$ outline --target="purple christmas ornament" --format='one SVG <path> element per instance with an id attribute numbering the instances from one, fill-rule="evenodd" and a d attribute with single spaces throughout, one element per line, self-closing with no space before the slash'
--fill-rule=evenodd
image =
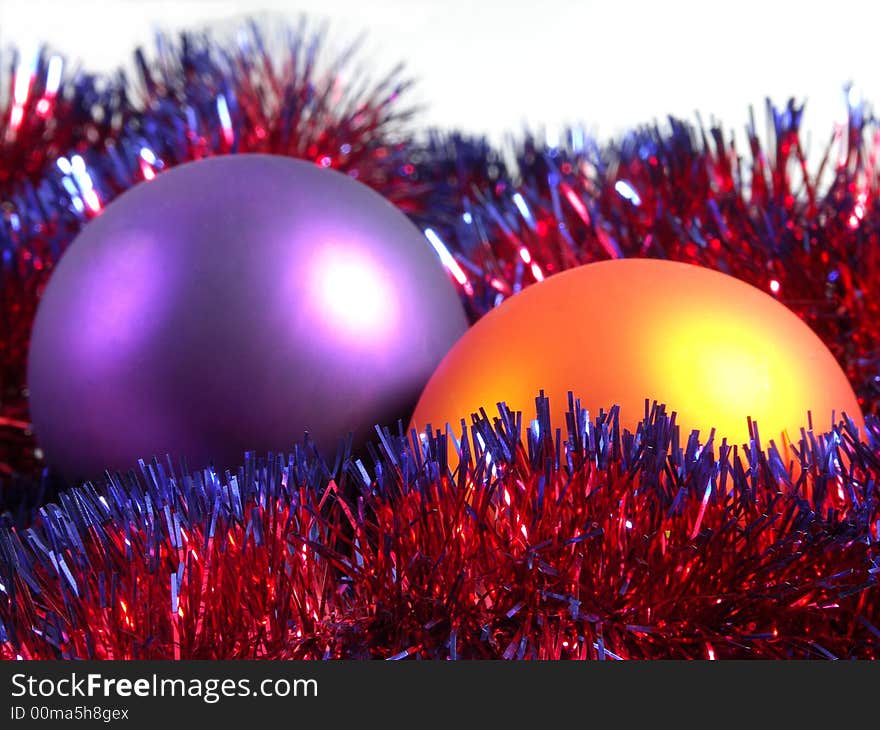
<path id="1" fill-rule="evenodd" d="M 105 469 L 128 469 L 141 458 L 168 453 L 195 466 L 212 461 L 220 468 L 240 463 L 245 450 L 289 450 L 307 429 L 329 459 L 348 430 L 362 443 L 374 425 L 406 418 L 435 366 L 468 326 L 461 302 L 429 243 L 403 214 L 372 190 L 342 174 L 288 158 L 260 155 L 229 155 L 182 165 L 124 193 L 84 229 L 62 258 L 43 295 L 33 329 L 29 363 L 30 406 L 36 435 L 50 463 L 71 478 L 95 477 Z"/>

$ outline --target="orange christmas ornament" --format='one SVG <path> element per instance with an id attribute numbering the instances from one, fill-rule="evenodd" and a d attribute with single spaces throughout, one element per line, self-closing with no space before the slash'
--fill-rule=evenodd
<path id="1" fill-rule="evenodd" d="M 717 437 L 738 445 L 749 441 L 748 416 L 757 422 L 762 442 L 779 438 L 784 431 L 795 442 L 811 411 L 814 429 L 825 432 L 844 413 L 863 429 L 860 407 L 849 381 L 828 349 L 805 323 L 770 295 L 736 278 L 694 265 L 651 259 L 623 259 L 586 265 L 557 274 L 516 294 L 476 323 L 447 354 L 427 384 L 415 410 L 411 426 L 421 431 L 429 424 L 435 429 L 449 423 L 458 436 L 460 420 L 482 408 L 495 415 L 498 401 L 533 418 L 535 397 L 542 388 L 550 399 L 553 426 L 566 435 L 564 416 L 571 390 L 592 416 L 615 404 L 620 406 L 621 427 L 633 430 L 644 415 L 646 398 L 666 404 L 677 416 L 683 435 L 698 428 L 705 443 L 713 426 Z"/>

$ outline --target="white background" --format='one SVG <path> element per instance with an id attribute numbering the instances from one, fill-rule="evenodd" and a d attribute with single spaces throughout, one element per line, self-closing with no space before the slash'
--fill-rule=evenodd
<path id="1" fill-rule="evenodd" d="M 524 123 L 556 126 L 578 120 L 603 137 L 670 113 L 691 118 L 696 110 L 740 131 L 745 124 L 749 104 L 755 104 L 763 126 L 763 100 L 768 94 L 781 103 L 790 95 L 807 99 L 806 129 L 812 133 L 811 156 L 825 143 L 835 124 L 846 119 L 842 85 L 852 79 L 870 100 L 880 96 L 880 3 L 851 0 L 784 2 L 745 0 L 717 4 L 680 1 L 508 0 L 411 0 L 258 0 L 252 3 L 229 0 L 0 0 L 0 45 L 27 49 L 43 41 L 92 70 L 107 70 L 127 61 L 135 44 L 150 42 L 154 30 L 218 24 L 262 9 L 294 20 L 302 13 L 331 20 L 331 34 L 340 44 L 366 30 L 377 74 L 402 59 L 418 82 L 417 100 L 428 105 L 419 124 L 457 127 L 501 138 L 505 132 L 520 130 Z"/>

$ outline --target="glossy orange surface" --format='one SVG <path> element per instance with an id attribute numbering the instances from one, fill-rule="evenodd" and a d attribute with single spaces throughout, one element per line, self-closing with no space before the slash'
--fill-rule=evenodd
<path id="1" fill-rule="evenodd" d="M 516 294 L 475 324 L 447 354 L 429 381 L 413 414 L 412 425 L 421 431 L 429 423 L 435 428 L 450 423 L 458 437 L 460 420 L 483 407 L 491 417 L 500 401 L 534 419 L 534 398 L 542 388 L 550 398 L 552 422 L 566 434 L 564 417 L 569 389 L 595 417 L 600 407 L 621 406 L 621 425 L 632 430 L 644 414 L 645 397 L 663 403 L 676 412 L 684 434 L 699 428 L 703 442 L 715 426 L 717 444 L 724 437 L 737 445 L 749 441 L 747 416 L 757 421 L 763 444 L 785 431 L 795 442 L 811 411 L 815 431 L 825 431 L 844 412 L 863 427 L 859 405 L 849 382 L 831 353 L 807 325 L 769 294 L 730 276 L 692 265 L 651 259 L 626 259 L 589 264 L 561 273 Z"/>

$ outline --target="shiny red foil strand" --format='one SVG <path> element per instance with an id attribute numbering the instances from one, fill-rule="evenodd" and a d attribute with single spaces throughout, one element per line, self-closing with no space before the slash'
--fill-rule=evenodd
<path id="1" fill-rule="evenodd" d="M 792 451 L 796 469 L 787 468 L 779 451 L 753 443 L 745 450 L 683 442 L 664 410 L 656 409 L 634 434 L 620 434 L 614 409 L 588 426 L 582 411 L 574 416 L 577 426 L 560 445 L 529 435 L 523 447 L 513 414 L 503 414 L 494 424 L 475 418 L 469 434 L 454 450 L 440 433 L 413 442 L 387 432 L 370 479 L 362 464 L 349 460 L 329 471 L 305 442 L 288 458 L 248 459 L 237 474 L 173 476 L 169 465 L 141 465 L 140 474 L 66 492 L 59 507 L 44 507 L 32 529 L 0 531 L 0 655 L 4 658 L 423 658 L 428 659 L 879 658 L 880 618 L 876 601 L 878 464 L 873 445 L 856 441 L 850 425 L 823 435 L 808 434 Z M 869 431 L 876 440 L 880 426 L 870 417 Z"/>

